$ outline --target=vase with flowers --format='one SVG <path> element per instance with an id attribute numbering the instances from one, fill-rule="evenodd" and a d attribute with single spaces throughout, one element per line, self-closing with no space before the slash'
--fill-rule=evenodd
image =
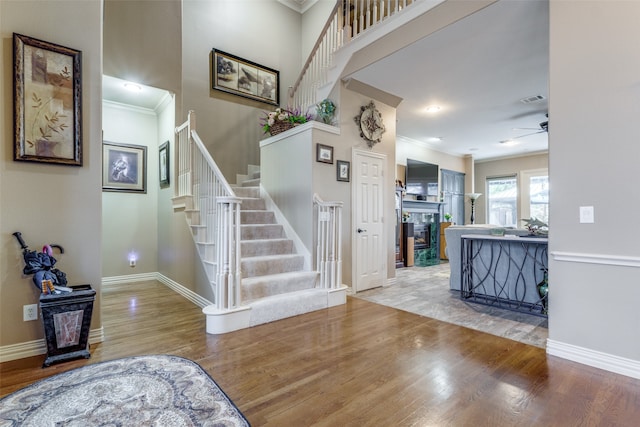
<path id="1" fill-rule="evenodd" d="M 326 124 L 333 124 L 334 117 L 336 112 L 336 105 L 329 99 L 325 99 L 316 105 L 316 120 L 320 121 Z"/>
<path id="2" fill-rule="evenodd" d="M 312 116 L 307 113 L 302 113 L 300 109 L 288 109 L 278 108 L 274 111 L 268 112 L 264 112 L 264 116 L 260 120 L 260 124 L 264 133 L 273 136 L 290 129 L 296 126 L 312 120 Z"/>

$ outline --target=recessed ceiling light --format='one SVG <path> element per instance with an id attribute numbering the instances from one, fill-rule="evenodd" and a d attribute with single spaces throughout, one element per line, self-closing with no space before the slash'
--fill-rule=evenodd
<path id="1" fill-rule="evenodd" d="M 142 86 L 139 85 L 134 83 L 129 82 L 125 82 L 127 83 L 124 83 L 124 87 L 128 90 L 134 92 L 141 92 L 142 90 Z"/>
<path id="2" fill-rule="evenodd" d="M 442 142 L 444 138 L 442 137 L 430 137 L 429 139 L 428 137 L 428 142 L 433 142 L 435 143 Z"/>
<path id="3" fill-rule="evenodd" d="M 504 140 L 500 141 L 500 144 L 507 146 L 513 146 L 518 144 L 519 142 L 516 140 L 510 139 L 508 140 Z"/>
<path id="4" fill-rule="evenodd" d="M 441 109 L 441 107 L 437 105 L 432 105 L 427 107 L 426 107 L 425 111 L 429 113 L 435 113 L 440 111 Z"/>

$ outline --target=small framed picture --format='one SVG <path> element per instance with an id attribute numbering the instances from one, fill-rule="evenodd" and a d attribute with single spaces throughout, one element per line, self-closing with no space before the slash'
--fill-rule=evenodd
<path id="1" fill-rule="evenodd" d="M 317 162 L 321 162 L 331 164 L 333 164 L 333 147 L 326 145 L 320 144 L 316 144 L 317 148 L 316 152 L 317 156 Z"/>
<path id="2" fill-rule="evenodd" d="M 146 193 L 146 146 L 122 144 L 104 141 L 103 146 L 103 191 Z"/>
<path id="3" fill-rule="evenodd" d="M 350 163 L 349 161 L 337 160 L 336 175 L 337 173 L 337 181 L 349 182 L 350 180 Z"/>
<path id="4" fill-rule="evenodd" d="M 170 183 L 170 161 L 169 144 L 169 140 L 160 145 L 159 150 L 159 176 L 160 188 L 165 188 L 169 187 Z"/>

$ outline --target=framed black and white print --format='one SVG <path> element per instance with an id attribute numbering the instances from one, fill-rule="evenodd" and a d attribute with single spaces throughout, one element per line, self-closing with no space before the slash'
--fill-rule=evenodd
<path id="1" fill-rule="evenodd" d="M 350 180 L 350 163 L 349 161 L 337 160 L 336 170 L 337 180 L 338 181 L 349 182 Z"/>
<path id="2" fill-rule="evenodd" d="M 221 91 L 241 96 L 277 106 L 279 105 L 279 71 L 252 62 L 219 50 L 213 48 L 211 56 L 212 60 L 211 68 L 212 72 L 212 88 Z"/>
<path id="3" fill-rule="evenodd" d="M 170 161 L 169 144 L 169 140 L 160 145 L 159 150 L 159 176 L 160 188 L 165 188 L 169 187 L 170 183 Z"/>
<path id="4" fill-rule="evenodd" d="M 318 143 L 316 146 L 317 150 L 316 151 L 316 161 L 326 163 L 333 164 L 333 148 L 334 147 Z"/>
<path id="5" fill-rule="evenodd" d="M 104 141 L 103 146 L 103 191 L 123 192 L 146 193 L 146 154 L 147 146 L 142 146 L 116 143 Z"/>

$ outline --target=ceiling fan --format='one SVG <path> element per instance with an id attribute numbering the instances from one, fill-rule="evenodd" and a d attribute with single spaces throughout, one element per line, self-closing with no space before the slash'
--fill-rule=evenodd
<path id="1" fill-rule="evenodd" d="M 514 128 L 514 130 L 532 130 L 536 132 L 531 132 L 526 134 L 517 136 L 509 139 L 500 141 L 500 143 L 505 143 L 519 139 L 529 136 L 541 133 L 548 132 L 548 120 L 546 120 L 540 123 L 538 128 Z M 548 118 L 548 113 L 544 115 Z"/>

